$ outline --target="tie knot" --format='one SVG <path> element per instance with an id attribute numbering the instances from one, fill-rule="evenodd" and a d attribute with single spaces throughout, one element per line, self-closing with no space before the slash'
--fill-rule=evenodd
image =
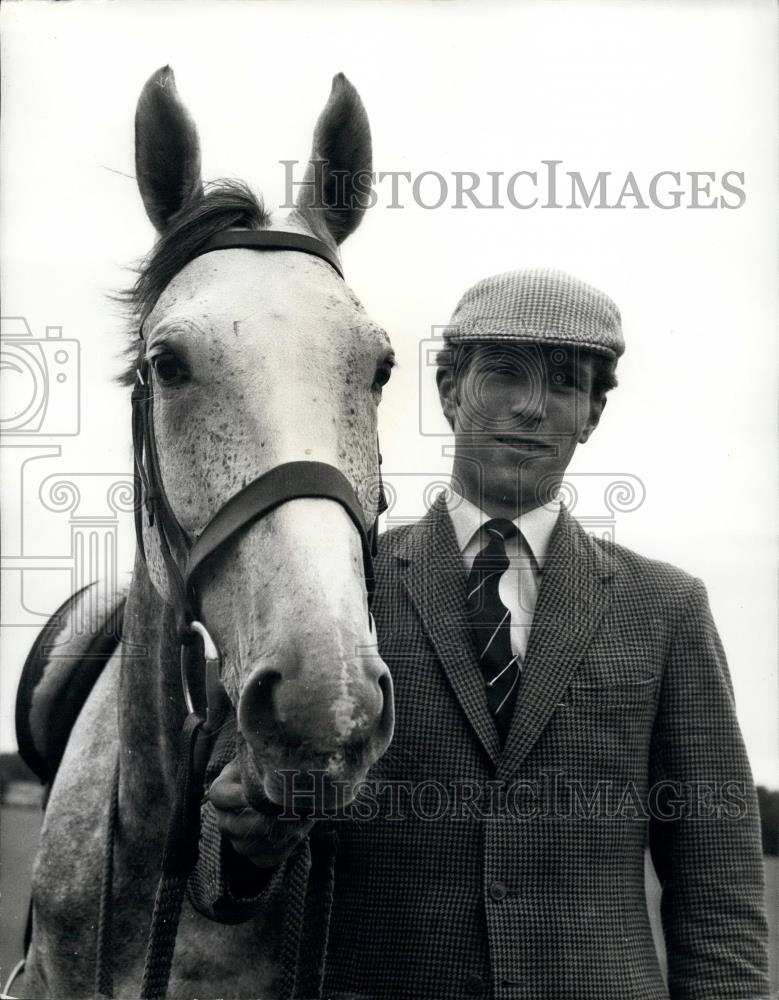
<path id="1" fill-rule="evenodd" d="M 499 539 L 504 542 L 518 533 L 518 529 L 514 523 L 506 519 L 500 518 L 495 518 L 486 522 L 483 526 L 484 531 L 489 539 Z"/>

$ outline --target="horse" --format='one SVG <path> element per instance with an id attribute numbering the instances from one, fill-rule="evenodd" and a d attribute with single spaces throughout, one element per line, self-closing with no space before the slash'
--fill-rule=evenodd
<path id="1" fill-rule="evenodd" d="M 175 796 L 178 745 L 190 695 L 179 680 L 183 633 L 199 631 L 210 667 L 218 653 L 221 686 L 236 721 L 241 782 L 248 801 L 257 809 L 283 809 L 282 773 L 319 777 L 312 790 L 316 805 L 348 800 L 393 737 L 393 699 L 390 675 L 379 655 L 368 607 L 371 576 L 364 529 L 377 520 L 377 408 L 395 360 L 389 340 L 341 278 L 338 247 L 362 220 L 372 163 L 368 118 L 355 87 L 339 73 L 314 129 L 311 158 L 295 207 L 275 226 L 262 201 L 241 181 L 202 182 L 198 130 L 178 93 L 170 66 L 151 75 L 138 100 L 135 122 L 136 179 L 144 207 L 159 237 L 126 296 L 136 325 L 125 384 L 134 386 L 138 544 L 119 646 L 101 673 L 72 729 L 47 805 L 33 877 L 33 925 L 25 975 L 28 996 L 74 998 L 94 995 L 98 921 L 107 841 L 111 844 L 112 987 L 115 997 L 138 997 L 165 833 Z M 226 926 L 209 922 L 184 901 L 167 994 L 172 997 L 276 997 L 280 989 L 275 911 L 244 925 Z M 182 570 L 217 522 L 217 531 L 193 578 Z M 270 482 L 272 496 L 243 511 L 253 486 Z M 181 609 L 196 591 L 197 626 Z"/>

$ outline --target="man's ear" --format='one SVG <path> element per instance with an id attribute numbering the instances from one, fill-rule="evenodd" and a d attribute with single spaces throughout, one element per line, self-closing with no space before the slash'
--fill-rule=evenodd
<path id="1" fill-rule="evenodd" d="M 444 416 L 452 429 L 454 429 L 456 405 L 457 405 L 457 397 L 455 380 L 450 368 L 439 367 L 436 374 L 436 378 L 440 402 Z"/>
<path id="2" fill-rule="evenodd" d="M 588 420 L 583 429 L 578 439 L 578 443 L 585 443 L 598 425 L 607 401 L 607 396 L 603 394 L 597 399 L 591 399 Z"/>

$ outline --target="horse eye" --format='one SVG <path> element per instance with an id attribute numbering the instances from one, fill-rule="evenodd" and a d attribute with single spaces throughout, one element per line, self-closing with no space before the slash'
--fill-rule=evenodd
<path id="1" fill-rule="evenodd" d="M 391 356 L 381 362 L 377 367 L 374 378 L 373 389 L 380 389 L 388 383 L 396 363 Z"/>
<path id="2" fill-rule="evenodd" d="M 170 385 L 181 380 L 185 373 L 182 365 L 177 357 L 172 352 L 168 351 L 159 354 L 154 357 L 151 362 L 158 380 L 163 385 Z"/>

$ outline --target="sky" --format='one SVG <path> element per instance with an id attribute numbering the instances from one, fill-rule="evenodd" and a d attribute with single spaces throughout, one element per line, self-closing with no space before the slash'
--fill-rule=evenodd
<path id="1" fill-rule="evenodd" d="M 114 382 L 125 337 L 123 318 L 109 296 L 154 241 L 134 181 L 133 114 L 142 85 L 155 69 L 169 63 L 200 132 L 204 177 L 241 176 L 273 206 L 285 203 L 288 160 L 300 180 L 316 117 L 326 101 L 333 74 L 342 70 L 358 88 L 372 123 L 378 201 L 342 250 L 347 279 L 371 315 L 388 330 L 400 362 L 380 408 L 384 474 L 397 493 L 389 524 L 420 516 L 434 487 L 448 478 L 452 444 L 435 395 L 433 356 L 440 333 L 464 290 L 485 275 L 527 266 L 551 266 L 570 271 L 607 292 L 621 308 L 627 349 L 601 425 L 568 471 L 581 520 L 645 555 L 671 562 L 704 580 L 728 657 L 741 724 L 757 781 L 777 788 L 776 485 L 777 259 L 777 17 L 774 4 L 759 2 L 344 3 L 74 2 L 67 4 L 5 3 L 0 13 L 3 68 L 0 250 L 3 312 L 2 463 L 2 626 L 0 630 L 0 749 L 13 749 L 13 700 L 19 669 L 37 628 L 78 583 L 114 564 L 120 577 L 130 570 L 135 539 L 122 490 L 130 471 L 129 396 Z M 457 191 L 457 173 L 478 178 L 477 204 Z M 77 556 L 84 525 L 100 545 L 85 558 Z M 625 482 L 617 509 L 608 486 Z M 572 175 L 593 195 L 589 208 Z M 557 190 L 548 189 L 553 160 Z"/>

